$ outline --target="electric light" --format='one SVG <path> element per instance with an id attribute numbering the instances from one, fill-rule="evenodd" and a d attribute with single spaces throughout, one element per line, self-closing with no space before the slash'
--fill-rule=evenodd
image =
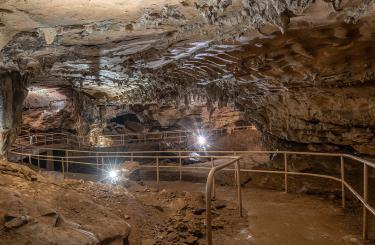
<path id="1" fill-rule="evenodd" d="M 111 170 L 109 173 L 109 177 L 113 180 L 117 180 L 118 176 L 118 174 L 116 170 Z"/>
<path id="2" fill-rule="evenodd" d="M 197 137 L 197 141 L 200 146 L 202 146 L 206 145 L 207 141 L 205 137 L 200 135 L 200 136 Z"/>

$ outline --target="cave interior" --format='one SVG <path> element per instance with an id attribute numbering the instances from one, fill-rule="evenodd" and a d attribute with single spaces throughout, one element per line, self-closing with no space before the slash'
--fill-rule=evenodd
<path id="1" fill-rule="evenodd" d="M 0 7 L 0 244 L 106 244 L 111 245 L 216 244 L 270 244 L 375 244 L 375 139 L 375 0 L 79 0 L 2 0 Z"/>

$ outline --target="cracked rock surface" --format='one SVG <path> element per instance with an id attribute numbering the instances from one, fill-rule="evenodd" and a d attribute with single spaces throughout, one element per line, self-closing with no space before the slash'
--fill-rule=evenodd
<path id="1" fill-rule="evenodd" d="M 245 116 L 247 124 L 256 124 L 263 133 L 277 139 L 306 144 L 329 144 L 349 148 L 360 153 L 373 154 L 375 143 L 372 138 L 374 131 L 373 114 L 374 50 L 373 46 L 375 27 L 374 0 L 256 0 L 164 0 L 142 1 L 64 0 L 60 1 L 34 0 L 7 0 L 0 3 L 1 18 L 0 23 L 0 69 L 6 72 L 15 71 L 27 77 L 29 88 L 60 89 L 66 98 L 73 101 L 69 113 L 59 112 L 60 123 L 51 122 L 40 110 L 30 117 L 48 121 L 53 127 L 74 128 L 87 135 L 96 123 L 103 126 L 105 116 L 101 105 L 127 106 L 156 104 L 180 109 L 200 103 L 205 105 L 210 113 L 219 108 L 232 105 Z"/>

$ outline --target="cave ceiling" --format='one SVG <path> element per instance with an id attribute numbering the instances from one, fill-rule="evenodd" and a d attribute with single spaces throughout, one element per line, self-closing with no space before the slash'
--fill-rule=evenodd
<path id="1" fill-rule="evenodd" d="M 43 86 L 71 86 L 103 101 L 130 103 L 177 96 L 203 87 L 210 92 L 210 87 L 242 84 L 255 95 L 270 91 L 281 91 L 289 88 L 321 85 L 326 86 L 337 85 L 337 82 L 356 82 L 365 80 L 372 76 L 374 52 L 371 44 L 375 30 L 374 1 L 306 0 L 242 0 L 178 0 L 131 1 L 127 0 L 63 0 L 59 1 L 39 0 L 1 0 L 0 10 L 1 18 L 1 67 L 31 73 L 33 83 Z"/>
<path id="2" fill-rule="evenodd" d="M 17 71 L 28 84 L 30 91 L 56 91 L 55 100 L 74 100 L 80 113 L 90 117 L 90 110 L 85 114 L 85 108 L 94 102 L 98 105 L 119 105 L 154 104 L 178 107 L 194 104 L 205 105 L 209 110 L 229 104 L 244 113 L 246 122 L 255 124 L 264 132 L 286 141 L 313 144 L 331 144 L 351 147 L 360 152 L 371 153 L 375 152 L 375 103 L 374 68 L 375 0 L 137 0 L 1 0 L 0 5 L 0 71 Z M 91 100 L 81 99 L 83 94 Z M 35 97 L 36 102 L 45 100 Z"/>

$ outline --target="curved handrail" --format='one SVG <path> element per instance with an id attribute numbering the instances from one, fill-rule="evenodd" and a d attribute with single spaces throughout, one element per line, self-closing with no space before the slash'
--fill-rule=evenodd
<path id="1" fill-rule="evenodd" d="M 241 193 L 240 174 L 241 168 L 240 170 L 239 158 L 240 160 L 239 156 L 238 158 L 229 162 L 212 168 L 209 173 L 207 178 L 206 189 L 206 223 L 207 243 L 208 245 L 212 245 L 212 227 L 211 206 L 212 192 L 213 186 L 213 182 L 216 171 L 217 172 L 224 169 L 224 168 L 234 164 L 236 169 L 235 171 L 237 191 L 238 204 L 239 216 L 242 217 L 242 197 Z"/>
<path id="2" fill-rule="evenodd" d="M 183 168 L 187 169 L 210 170 L 207 180 L 206 187 L 206 205 L 210 204 L 212 191 L 214 187 L 214 176 L 216 172 L 220 170 L 231 171 L 236 171 L 237 186 L 240 186 L 239 182 L 240 178 L 239 173 L 243 172 L 284 174 L 284 188 L 287 193 L 288 187 L 288 175 L 309 176 L 330 179 L 335 181 L 341 183 L 342 199 L 342 207 L 345 208 L 345 187 L 362 203 L 363 209 L 363 240 L 367 240 L 368 228 L 368 212 L 375 216 L 375 209 L 368 202 L 368 167 L 375 168 L 375 163 L 349 154 L 338 153 L 305 152 L 283 151 L 200 151 L 206 154 L 202 156 L 190 156 L 186 154 L 192 151 L 145 151 L 123 152 L 100 152 L 59 149 L 71 153 L 95 153 L 95 155 L 71 156 L 56 156 L 53 158 L 61 162 L 63 174 L 65 175 L 64 165 L 68 171 L 69 164 L 75 164 L 90 165 L 103 168 L 104 164 L 103 159 L 108 158 L 139 159 L 156 159 L 156 166 L 152 165 L 144 165 L 140 167 L 156 169 L 157 175 L 157 182 L 159 185 L 159 173 L 161 168 L 178 168 L 180 172 L 180 181 L 182 176 Z M 317 156 L 340 157 L 340 178 L 324 174 L 305 173 L 290 171 L 288 170 L 287 155 L 308 155 Z M 283 154 L 284 158 L 284 170 L 245 169 L 241 169 L 238 163 L 241 154 Z M 345 180 L 345 159 L 350 159 L 363 164 L 364 181 L 363 182 L 363 197 Z M 182 167 L 182 159 L 191 158 L 211 159 L 211 162 L 216 159 L 227 159 L 231 161 L 215 167 L 213 163 L 210 167 L 204 166 Z M 22 152 L 22 146 L 11 149 L 8 153 L 41 160 L 46 160 L 50 158 L 44 155 Z M 160 166 L 159 159 L 166 159 L 170 158 L 179 159 L 179 166 Z M 207 238 L 210 239 L 212 245 L 212 230 L 210 230 L 210 217 L 207 217 Z M 76 161 L 74 159 L 97 159 L 96 163 Z M 235 169 L 227 169 L 231 164 L 235 164 Z M 159 155 L 163 153 L 175 154 L 166 156 Z M 207 208 L 207 215 L 210 215 L 209 208 Z M 102 159 L 101 163 L 98 162 L 98 158 Z M 218 154 L 230 154 L 228 155 L 220 155 Z"/>

